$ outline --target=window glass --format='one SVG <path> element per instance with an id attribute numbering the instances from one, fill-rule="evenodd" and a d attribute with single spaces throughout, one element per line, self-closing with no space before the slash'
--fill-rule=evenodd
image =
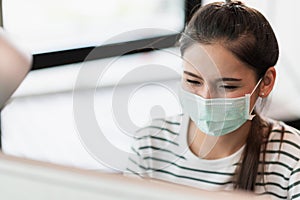
<path id="1" fill-rule="evenodd" d="M 101 44 L 112 37 L 128 31 L 145 28 L 152 28 L 165 29 L 173 31 L 182 31 L 184 24 L 184 0 L 153 0 L 149 1 L 133 0 L 55 0 L 48 1 L 32 0 L 24 1 L 20 0 L 3 0 L 3 20 L 4 28 L 14 36 L 22 45 L 26 47 L 34 53 L 40 53 L 91 46 L 96 46 Z M 168 33 L 161 31 L 149 31 L 142 34 L 139 30 L 139 34 L 128 34 L 131 36 L 122 37 L 115 41 L 110 43 L 127 41 L 164 35 Z"/>

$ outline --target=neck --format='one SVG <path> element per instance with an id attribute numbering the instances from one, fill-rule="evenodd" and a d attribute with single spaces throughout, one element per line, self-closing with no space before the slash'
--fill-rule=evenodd
<path id="1" fill-rule="evenodd" d="M 196 126 L 192 120 L 190 120 L 189 127 L 188 136 L 188 140 L 190 147 L 191 151 L 196 155 L 201 158 L 210 160 L 214 159 L 218 159 L 226 157 L 234 153 L 242 147 L 246 142 L 246 140 L 251 128 L 251 121 L 248 121 L 239 128 L 233 132 L 225 135 L 216 137 L 217 136 L 211 136 L 204 133 L 199 130 Z"/>

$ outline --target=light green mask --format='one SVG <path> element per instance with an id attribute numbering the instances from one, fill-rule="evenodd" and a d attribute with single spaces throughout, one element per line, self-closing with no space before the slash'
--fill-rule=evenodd
<path id="1" fill-rule="evenodd" d="M 216 136 L 221 136 L 232 132 L 240 127 L 248 120 L 252 120 L 255 115 L 251 115 L 251 114 L 255 106 L 255 104 L 251 110 L 250 107 L 250 98 L 251 96 L 258 86 L 262 79 L 260 79 L 251 93 L 252 94 L 247 94 L 243 97 L 233 98 L 218 98 L 206 99 L 202 97 L 189 92 L 180 87 L 179 92 L 179 96 L 181 104 L 183 109 L 190 117 L 201 131 L 209 135 Z"/>

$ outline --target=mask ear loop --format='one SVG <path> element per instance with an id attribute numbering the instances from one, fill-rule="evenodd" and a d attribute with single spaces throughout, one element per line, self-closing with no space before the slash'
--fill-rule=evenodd
<path id="1" fill-rule="evenodd" d="M 250 110 L 250 102 L 250 98 L 252 95 L 256 90 L 260 84 L 263 78 L 260 78 L 260 79 L 256 85 L 255 87 L 250 94 L 246 94 L 247 102 L 246 100 L 247 105 L 245 106 L 249 106 L 249 109 L 246 109 L 251 111 L 248 113 L 247 112 L 248 117 L 248 120 L 251 120 L 257 115 L 253 114 L 255 115 L 251 115 L 251 114 L 253 111 L 256 105 L 257 101 L 257 99 L 255 103 L 256 104 L 254 104 L 252 109 Z"/>

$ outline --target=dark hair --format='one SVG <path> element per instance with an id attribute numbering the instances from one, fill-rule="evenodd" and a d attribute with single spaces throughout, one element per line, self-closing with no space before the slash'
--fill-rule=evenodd
<path id="1" fill-rule="evenodd" d="M 204 44 L 212 44 L 218 42 L 224 46 L 225 48 L 229 50 L 243 62 L 247 64 L 254 69 L 259 77 L 263 76 L 269 67 L 274 66 L 278 60 L 279 52 L 277 40 L 273 31 L 270 25 L 263 15 L 255 9 L 247 7 L 242 3 L 237 1 L 225 3 L 221 2 L 212 3 L 202 7 L 195 13 L 185 29 L 180 40 L 180 48 L 182 55 L 187 48 L 196 42 Z"/>
<path id="2" fill-rule="evenodd" d="M 278 60 L 279 52 L 277 40 L 273 31 L 269 23 L 263 15 L 255 9 L 247 7 L 239 1 L 228 1 L 212 3 L 199 8 L 192 17 L 180 39 L 180 46 L 181 54 L 184 55 L 185 50 L 192 45 L 196 43 L 207 44 L 212 44 L 216 43 L 220 44 L 225 48 L 233 53 L 237 58 L 255 71 L 258 79 L 263 77 L 268 68 L 274 66 Z M 259 169 L 260 155 L 261 151 L 266 149 L 267 142 L 266 142 L 272 128 L 272 124 L 266 123 L 258 114 L 252 121 L 252 125 L 246 143 L 241 165 L 237 168 L 235 184 L 235 188 L 253 191 L 255 187 L 255 184 Z M 263 166 L 265 161 L 265 152 L 262 159 Z M 262 166 L 262 176 L 263 178 L 264 170 Z"/>

